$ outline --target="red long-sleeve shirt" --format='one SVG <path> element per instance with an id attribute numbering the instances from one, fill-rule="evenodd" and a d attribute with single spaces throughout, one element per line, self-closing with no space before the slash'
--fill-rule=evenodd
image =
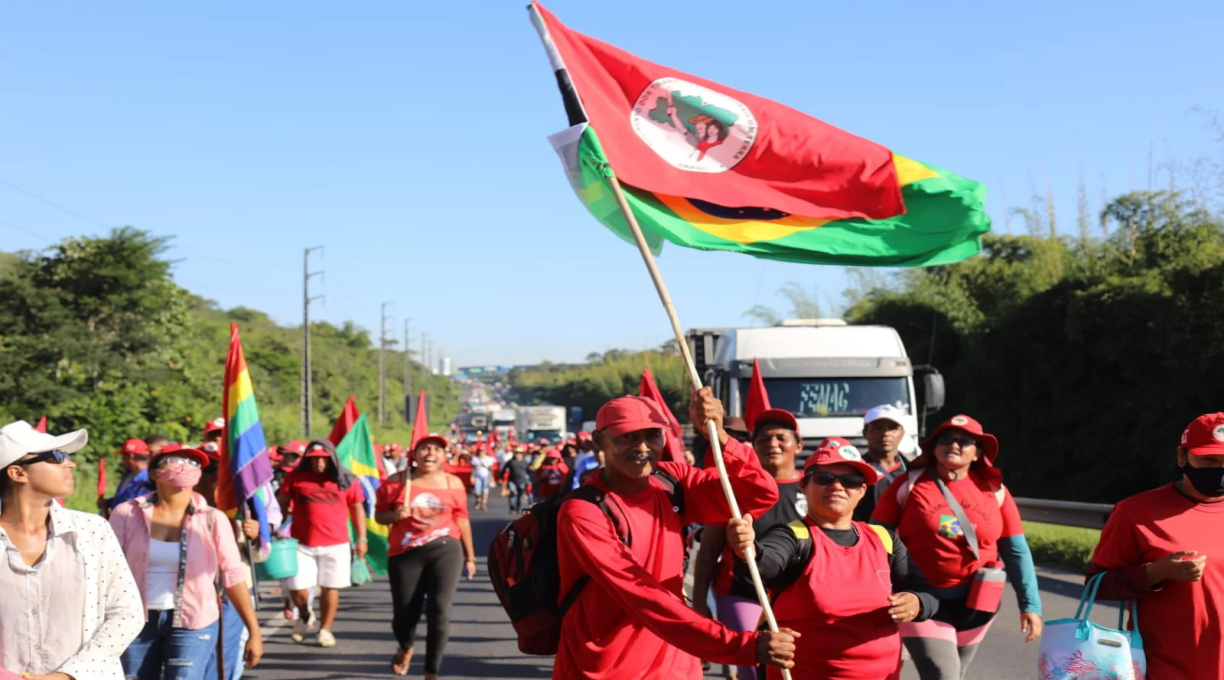
<path id="1" fill-rule="evenodd" d="M 619 504 L 627 522 L 632 545 L 627 547 L 620 539 L 610 519 L 593 503 L 571 501 L 563 504 L 558 517 L 558 553 L 562 593 L 567 593 L 581 576 L 589 574 L 590 580 L 565 617 L 552 677 L 561 680 L 670 680 L 702 677 L 698 657 L 717 663 L 755 665 L 755 632 L 736 632 L 695 612 L 683 600 L 683 553 L 682 528 L 689 523 L 728 522 L 730 514 L 716 470 L 703 470 L 683 464 L 658 463 L 678 480 L 683 496 L 683 516 L 674 511 L 669 493 L 656 478 L 644 491 L 623 495 L 608 490 L 599 471 L 589 481 L 608 492 L 608 501 Z M 726 466 L 741 511 L 757 516 L 778 502 L 778 487 L 749 447 L 731 439 L 725 450 Z"/>

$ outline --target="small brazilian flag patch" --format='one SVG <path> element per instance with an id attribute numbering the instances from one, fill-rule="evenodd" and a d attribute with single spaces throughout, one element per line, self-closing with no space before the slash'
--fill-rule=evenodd
<path id="1" fill-rule="evenodd" d="M 941 515 L 939 528 L 938 532 L 940 536 L 951 539 L 962 536 L 963 532 L 958 520 L 955 516 Z"/>

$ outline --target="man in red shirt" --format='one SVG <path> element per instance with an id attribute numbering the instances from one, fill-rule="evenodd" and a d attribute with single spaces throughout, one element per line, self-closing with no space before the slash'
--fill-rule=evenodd
<path id="1" fill-rule="evenodd" d="M 298 540 L 298 573 L 288 581 L 292 599 L 299 612 L 290 637 L 300 643 L 312 627 L 309 600 L 309 590 L 317 585 L 321 591 L 321 620 L 316 642 L 323 647 L 334 647 L 335 639 L 330 630 L 338 608 L 339 589 L 350 587 L 352 552 L 363 558 L 366 552 L 366 519 L 363 494 L 352 473 L 338 462 L 334 446 L 328 440 L 316 440 L 307 445 L 301 464 L 284 478 L 276 497 L 282 508 L 292 507 L 291 536 Z M 356 546 L 350 550 L 348 524 L 351 519 L 356 535 Z"/>
<path id="2" fill-rule="evenodd" d="M 628 395 L 611 401 L 598 410 L 594 440 L 605 456 L 605 464 L 587 482 L 605 492 L 610 509 L 621 521 L 629 540 L 622 541 L 612 520 L 594 503 L 568 500 L 558 514 L 558 555 L 562 593 L 569 593 L 584 576 L 590 578 L 566 614 L 553 673 L 557 679 L 650 680 L 701 678 L 699 658 L 721 663 L 748 665 L 758 662 L 790 667 L 794 649 L 794 632 L 735 632 L 687 607 L 682 595 L 684 550 L 682 528 L 689 523 L 728 522 L 730 514 L 716 470 L 701 470 L 682 463 L 657 462 L 664 450 L 669 419 L 652 400 Z M 697 429 L 712 419 L 724 448 L 728 474 L 742 512 L 757 516 L 778 501 L 777 485 L 750 448 L 729 438 L 722 426 L 723 408 L 708 387 L 693 395 L 689 414 Z M 669 491 L 670 482 L 660 472 L 675 480 L 675 491 Z"/>
<path id="3" fill-rule="evenodd" d="M 1138 621 L 1148 665 L 1148 678 L 1191 680 L 1218 680 L 1224 677 L 1224 413 L 1212 413 L 1197 417 L 1184 431 L 1176 455 L 1182 478 L 1175 482 L 1119 501 L 1105 526 L 1088 571 L 1088 576 L 1107 570 L 1097 596 L 1104 599 L 1137 599 Z"/>

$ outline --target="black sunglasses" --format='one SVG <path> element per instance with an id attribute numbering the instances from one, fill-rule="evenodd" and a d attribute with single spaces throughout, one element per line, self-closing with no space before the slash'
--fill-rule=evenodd
<path id="1" fill-rule="evenodd" d="M 53 450 L 39 453 L 33 457 L 28 459 L 17 461 L 13 464 L 23 466 L 41 462 L 52 462 L 55 464 L 62 464 L 70 460 L 70 455 L 57 450 Z"/>
<path id="2" fill-rule="evenodd" d="M 830 472 L 824 471 L 817 471 L 809 474 L 809 477 L 817 484 L 823 486 L 830 486 L 836 481 L 840 483 L 845 489 L 855 489 L 863 487 L 866 483 L 865 476 L 858 474 L 836 475 Z"/>
<path id="3" fill-rule="evenodd" d="M 937 439 L 937 443 L 948 447 L 954 443 L 958 444 L 963 448 L 971 446 L 977 446 L 977 440 L 969 436 L 959 436 L 948 434 L 944 434 Z"/>

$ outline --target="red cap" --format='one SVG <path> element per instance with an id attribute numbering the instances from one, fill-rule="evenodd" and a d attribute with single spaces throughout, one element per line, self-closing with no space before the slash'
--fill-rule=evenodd
<path id="1" fill-rule="evenodd" d="M 1184 431 L 1181 438 L 1181 446 L 1186 448 L 1190 454 L 1198 456 L 1219 455 L 1224 455 L 1224 413 L 1213 413 L 1200 416 L 1191 422 Z"/>
<path id="2" fill-rule="evenodd" d="M 933 455 L 934 448 L 937 440 L 941 435 L 950 430 L 960 430 L 969 434 L 978 440 L 979 447 L 983 453 L 984 459 L 988 466 L 992 466 L 998 454 L 999 447 L 997 438 L 985 432 L 980 423 L 967 415 L 958 414 L 938 426 L 921 445 L 922 455 L 920 459 Z M 920 465 L 913 465 L 910 467 L 920 467 Z"/>
<path id="3" fill-rule="evenodd" d="M 204 427 L 203 434 L 205 437 L 210 433 L 223 430 L 225 425 L 225 418 L 217 418 L 207 422 Z"/>
<path id="4" fill-rule="evenodd" d="M 796 417 L 788 411 L 781 409 L 769 409 L 757 415 L 754 422 L 754 431 L 764 423 L 769 422 L 773 422 L 782 423 L 799 434 L 799 429 Z M 724 422 L 724 430 L 726 426 Z"/>
<path id="5" fill-rule="evenodd" d="M 117 454 L 128 455 L 146 455 L 150 453 L 147 444 L 142 440 L 137 438 L 133 438 L 125 441 L 121 450 L 116 452 Z"/>
<path id="6" fill-rule="evenodd" d="M 220 460 L 220 446 L 215 442 L 208 442 L 210 443 L 202 444 L 197 448 L 206 455 L 210 462 Z"/>
<path id="7" fill-rule="evenodd" d="M 829 437 L 808 458 L 803 467 L 804 475 L 808 475 L 818 466 L 824 466 L 842 464 L 851 466 L 863 475 L 868 485 L 874 485 L 879 479 L 879 473 L 874 467 L 864 460 L 860 452 L 847 440 L 837 437 Z"/>
<path id="8" fill-rule="evenodd" d="M 187 457 L 196 460 L 202 467 L 207 466 L 210 462 L 210 456 L 200 449 L 187 447 L 177 443 L 171 443 L 164 446 L 161 451 L 153 455 L 151 461 L 151 466 L 155 468 L 157 459 L 168 454 L 173 454 L 183 457 Z"/>
<path id="9" fill-rule="evenodd" d="M 593 438 L 590 432 L 585 431 L 581 431 L 578 433 L 578 437 L 581 441 L 582 439 L 589 440 Z"/>
<path id="10" fill-rule="evenodd" d="M 324 457 L 331 458 L 331 453 L 326 446 L 317 443 L 313 445 L 307 445 L 303 458 Z"/>
<path id="11" fill-rule="evenodd" d="M 598 410 L 595 429 L 606 432 L 611 436 L 619 436 L 629 432 L 648 429 L 666 429 L 670 426 L 668 419 L 653 400 L 639 396 L 625 396 L 609 401 Z"/>
<path id="12" fill-rule="evenodd" d="M 436 435 L 431 435 L 421 438 L 416 444 L 414 451 L 418 449 L 423 445 L 427 443 L 431 443 L 436 444 L 445 450 L 449 447 L 449 442 L 443 437 Z"/>

